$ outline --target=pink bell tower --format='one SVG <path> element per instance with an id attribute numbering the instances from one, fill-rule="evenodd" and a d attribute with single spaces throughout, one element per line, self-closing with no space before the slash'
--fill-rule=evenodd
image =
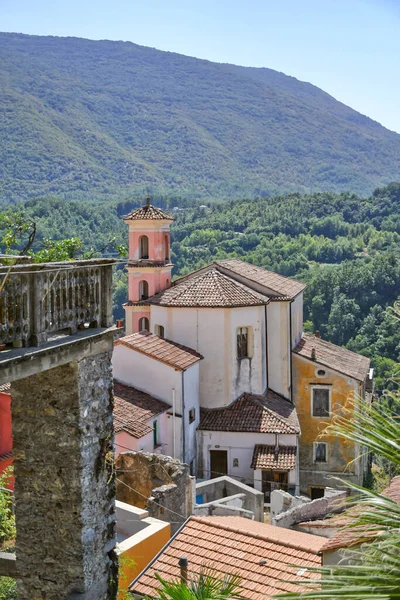
<path id="1" fill-rule="evenodd" d="M 170 226 L 174 219 L 169 215 L 160 209 L 151 205 L 149 196 L 147 197 L 146 204 L 142 207 L 133 211 L 122 219 L 129 225 L 129 257 L 127 266 L 128 274 L 128 302 L 124 305 L 126 320 L 126 335 L 143 330 L 151 331 L 150 304 L 146 304 L 147 299 L 170 286 L 172 266 L 170 256 Z"/>

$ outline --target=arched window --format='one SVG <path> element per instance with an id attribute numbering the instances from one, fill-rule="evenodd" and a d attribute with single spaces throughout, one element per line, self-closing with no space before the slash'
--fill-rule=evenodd
<path id="1" fill-rule="evenodd" d="M 142 331 L 149 331 L 149 319 L 145 317 L 142 317 L 139 321 L 139 332 Z"/>
<path id="2" fill-rule="evenodd" d="M 148 283 L 146 280 L 142 280 L 139 284 L 139 300 L 146 300 L 149 296 L 149 288 Z"/>
<path id="3" fill-rule="evenodd" d="M 140 237 L 139 244 L 139 248 L 140 254 L 139 258 L 144 259 L 148 259 L 149 257 L 149 245 L 148 236 L 144 235 Z"/>
<path id="4" fill-rule="evenodd" d="M 167 235 L 165 235 L 164 240 L 164 244 L 165 260 L 169 260 L 169 240 Z"/>
<path id="5" fill-rule="evenodd" d="M 164 327 L 161 325 L 155 325 L 155 334 L 162 338 L 166 337 L 165 336 L 165 334 Z"/>

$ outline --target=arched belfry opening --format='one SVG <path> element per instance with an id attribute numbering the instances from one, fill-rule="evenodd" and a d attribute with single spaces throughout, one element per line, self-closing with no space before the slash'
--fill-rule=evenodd
<path id="1" fill-rule="evenodd" d="M 142 235 L 139 240 L 139 258 L 142 259 L 149 259 L 149 240 L 147 236 L 146 235 Z"/>
<path id="2" fill-rule="evenodd" d="M 150 327 L 149 320 L 147 317 L 142 317 L 139 321 L 139 332 L 144 331 L 149 331 Z"/>
<path id="3" fill-rule="evenodd" d="M 146 280 L 142 280 L 139 284 L 139 300 L 144 300 L 148 299 L 149 295 L 149 286 L 147 281 Z"/>
<path id="4" fill-rule="evenodd" d="M 166 235 L 164 237 L 164 257 L 166 261 L 169 261 L 169 237 L 170 236 Z"/>

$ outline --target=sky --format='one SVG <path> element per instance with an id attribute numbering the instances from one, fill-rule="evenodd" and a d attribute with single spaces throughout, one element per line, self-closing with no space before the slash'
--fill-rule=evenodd
<path id="1" fill-rule="evenodd" d="M 218 62 L 226 62 L 239 65 L 271 68 L 316 85 L 344 103 L 400 134 L 400 0 L 0 0 L 0 31 L 42 35 L 73 36 L 95 39 L 121 40 Z"/>

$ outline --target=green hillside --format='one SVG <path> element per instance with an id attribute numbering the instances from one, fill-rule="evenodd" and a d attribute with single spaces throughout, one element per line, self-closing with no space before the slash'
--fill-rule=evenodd
<path id="1" fill-rule="evenodd" d="M 265 196 L 283 192 L 336 191 L 352 190 L 361 194 L 370 194 L 375 187 L 400 179 L 400 136 L 338 102 L 318 88 L 272 70 L 239 67 L 215 63 L 139 46 L 131 43 L 9 34 L 0 34 L 0 201 L 8 202 L 40 195 L 54 194 L 71 199 L 125 198 L 148 189 L 160 195 L 183 194 L 190 198 L 225 198 Z"/>

